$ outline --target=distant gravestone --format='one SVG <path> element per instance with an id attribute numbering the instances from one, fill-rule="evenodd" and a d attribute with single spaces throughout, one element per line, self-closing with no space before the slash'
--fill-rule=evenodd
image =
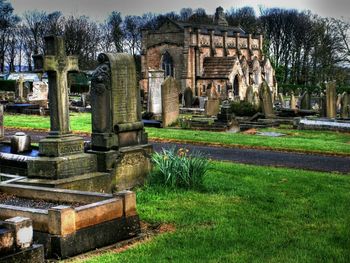
<path id="1" fill-rule="evenodd" d="M 294 110 L 295 108 L 296 110 L 297 102 L 297 101 L 295 97 L 294 92 L 291 92 L 290 104 L 290 108 Z"/>
<path id="2" fill-rule="evenodd" d="M 327 118 L 336 118 L 336 113 L 337 115 L 336 108 L 336 101 L 337 97 L 336 90 L 336 83 L 334 82 L 328 82 L 326 85 L 326 92 Z"/>
<path id="3" fill-rule="evenodd" d="M 32 94 L 28 97 L 28 101 L 33 104 L 38 104 L 44 107 L 47 107 L 48 97 L 48 84 L 44 82 L 38 81 L 40 82 L 34 82 L 33 85 L 33 90 Z"/>
<path id="4" fill-rule="evenodd" d="M 25 101 L 24 100 L 24 79 L 23 75 L 20 75 L 18 80 L 17 83 L 16 98 L 17 96 L 16 101 L 21 102 Z"/>
<path id="5" fill-rule="evenodd" d="M 177 119 L 179 115 L 179 107 L 178 96 L 180 88 L 180 86 L 178 82 L 172 77 L 167 77 L 163 83 L 161 88 L 162 106 L 162 123 L 163 127 L 167 127 L 177 121 Z"/>
<path id="6" fill-rule="evenodd" d="M 320 101 L 319 111 L 320 117 L 326 117 L 327 115 L 327 107 L 326 98 L 324 94 L 322 92 L 320 95 L 320 99 L 319 103 Z"/>
<path id="7" fill-rule="evenodd" d="M 200 98 L 199 96 L 199 107 L 200 109 L 204 109 L 205 108 L 205 104 L 207 100 L 207 97 L 205 97 L 201 96 Z"/>
<path id="8" fill-rule="evenodd" d="M 266 82 L 265 80 L 261 85 L 260 90 L 260 97 L 262 109 L 264 114 L 266 118 L 271 118 L 275 117 L 275 114 L 273 108 L 272 96 L 271 91 L 269 87 Z"/>
<path id="9" fill-rule="evenodd" d="M 251 104 L 253 104 L 254 97 L 254 93 L 253 88 L 250 84 L 247 88 L 246 93 L 245 101 Z"/>
<path id="10" fill-rule="evenodd" d="M 285 102 L 284 97 L 282 93 L 278 93 L 279 102 L 280 102 L 282 108 L 286 107 L 285 106 Z"/>
<path id="11" fill-rule="evenodd" d="M 141 121 L 141 107 L 139 99 L 140 94 L 136 82 L 136 71 L 133 57 L 126 54 L 118 53 L 101 53 L 98 57 L 99 65 L 93 73 L 91 89 L 92 125 L 92 149 L 108 149 L 121 147 L 125 146 L 136 145 L 143 141 L 143 125 Z"/>
<path id="12" fill-rule="evenodd" d="M 253 105 L 258 108 L 260 107 L 260 100 L 259 93 L 255 91 L 253 94 Z"/>
<path id="13" fill-rule="evenodd" d="M 350 94 L 349 94 L 345 92 L 342 94 L 341 101 L 341 118 L 342 118 L 346 119 L 350 117 Z"/>
<path id="14" fill-rule="evenodd" d="M 193 97 L 193 92 L 191 88 L 189 87 L 187 87 L 184 92 L 184 100 L 185 106 L 186 108 L 190 108 L 192 107 Z"/>
<path id="15" fill-rule="evenodd" d="M 161 90 L 161 86 L 164 80 L 164 71 L 162 70 L 149 70 L 148 87 L 148 104 L 147 111 L 159 116 L 161 115 L 162 111 L 162 103 Z"/>
<path id="16" fill-rule="evenodd" d="M 299 100 L 299 108 L 303 110 L 310 110 L 311 108 L 311 97 L 308 91 L 305 91 Z"/>
<path id="17" fill-rule="evenodd" d="M 4 125 L 3 121 L 4 117 L 3 119 L 4 113 L 4 107 L 1 103 L 0 106 L 0 139 L 1 141 L 4 137 Z"/>
<path id="18" fill-rule="evenodd" d="M 206 105 L 205 112 L 207 116 L 216 116 L 220 111 L 220 100 L 218 99 L 208 99 L 206 103 Z"/>
<path id="19" fill-rule="evenodd" d="M 341 110 L 341 104 L 342 98 L 342 94 L 338 94 L 337 96 L 336 105 L 336 110 L 337 112 Z"/>

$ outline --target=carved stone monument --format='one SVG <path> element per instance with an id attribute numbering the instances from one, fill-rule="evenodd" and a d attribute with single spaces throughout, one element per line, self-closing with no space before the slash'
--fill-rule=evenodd
<path id="1" fill-rule="evenodd" d="M 148 112 L 152 112 L 156 117 L 161 115 L 162 113 L 162 105 L 161 90 L 161 86 L 164 80 L 164 71 L 162 70 L 151 70 L 149 71 L 148 90 L 148 97 L 147 110 Z"/>
<path id="2" fill-rule="evenodd" d="M 16 98 L 16 102 L 22 103 L 20 102 L 25 102 L 24 93 L 24 78 L 22 74 L 19 77 L 18 81 L 17 81 Z"/>
<path id="3" fill-rule="evenodd" d="M 177 119 L 179 115 L 179 103 L 178 96 L 180 89 L 180 84 L 177 80 L 172 77 L 167 77 L 169 78 L 166 78 L 162 85 L 162 125 L 163 127 L 167 127 L 177 121 Z"/>
<path id="4" fill-rule="evenodd" d="M 274 110 L 273 109 L 272 96 L 271 91 L 269 87 L 265 81 L 261 84 L 260 91 L 260 97 L 263 113 L 264 114 L 266 118 L 274 118 L 275 116 Z"/>
<path id="5" fill-rule="evenodd" d="M 98 57 L 99 64 L 93 74 L 91 92 L 92 122 L 92 139 L 91 143 L 92 149 L 91 153 L 98 155 L 98 170 L 102 172 L 108 171 L 112 174 L 114 187 L 117 189 L 123 189 L 130 188 L 138 184 L 142 183 L 145 177 L 151 169 L 150 156 L 148 155 L 152 152 L 152 148 L 148 143 L 147 136 L 145 132 L 141 117 L 140 93 L 136 81 L 136 72 L 134 60 L 132 56 L 120 53 L 101 53 Z"/>
<path id="6" fill-rule="evenodd" d="M 327 118 L 336 118 L 336 113 L 337 115 L 336 108 L 336 101 L 337 97 L 336 90 L 336 83 L 334 82 L 328 82 L 326 85 L 326 94 L 327 114 Z"/>
<path id="7" fill-rule="evenodd" d="M 50 180 L 63 180 L 62 184 L 67 188 L 87 190 L 94 189 L 95 191 L 93 180 L 103 181 L 99 178 L 106 174 L 97 173 L 97 156 L 84 153 L 84 143 L 83 138 L 72 134 L 69 123 L 69 108 L 68 97 L 67 74 L 70 71 L 78 71 L 78 60 L 76 57 L 66 56 L 63 37 L 49 36 L 45 38 L 45 55 L 38 55 L 34 56 L 34 62 L 36 71 L 48 73 L 49 85 L 50 115 L 50 131 L 47 137 L 39 141 L 39 157 L 33 158 L 27 161 L 28 167 L 28 177 L 31 178 Z M 54 187 L 60 187 L 60 182 L 51 182 Z M 102 191 L 109 191 L 108 184 Z M 49 184 L 48 182 L 42 182 L 45 186 Z M 77 183 L 84 180 L 85 184 Z"/>
<path id="8" fill-rule="evenodd" d="M 32 94 L 28 97 L 29 102 L 33 104 L 38 104 L 43 107 L 47 107 L 48 97 L 48 84 L 44 82 L 39 81 L 33 83 L 33 90 Z"/>

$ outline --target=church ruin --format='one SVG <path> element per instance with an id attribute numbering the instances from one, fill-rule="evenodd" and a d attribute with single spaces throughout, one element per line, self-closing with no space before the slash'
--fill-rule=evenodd
<path id="1" fill-rule="evenodd" d="M 156 30 L 152 31 L 147 30 L 143 31 L 142 40 L 142 73 L 141 86 L 147 93 L 149 70 L 164 70 L 164 77 L 171 76 L 180 81 L 182 94 L 188 86 L 192 89 L 194 95 L 201 96 L 205 94 L 208 89 L 215 88 L 222 98 L 232 98 L 241 100 L 245 99 L 247 87 L 251 85 L 255 92 L 265 79 L 273 94 L 276 95 L 276 84 L 274 71 L 268 58 L 263 55 L 263 36 L 248 34 L 242 28 L 229 26 L 226 20 L 222 7 L 218 7 L 213 19 L 214 23 L 210 25 L 175 21 L 168 19 Z"/>

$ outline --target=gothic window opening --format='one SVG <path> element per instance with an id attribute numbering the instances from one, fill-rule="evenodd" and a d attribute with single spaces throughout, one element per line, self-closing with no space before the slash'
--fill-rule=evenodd
<path id="1" fill-rule="evenodd" d="M 174 71 L 173 60 L 171 56 L 168 52 L 165 52 L 165 53 L 162 58 L 162 68 L 164 71 L 164 75 L 165 77 L 170 76 L 174 77 Z"/>
<path id="2" fill-rule="evenodd" d="M 237 74 L 234 79 L 233 86 L 233 91 L 235 96 L 239 96 L 239 79 Z"/>

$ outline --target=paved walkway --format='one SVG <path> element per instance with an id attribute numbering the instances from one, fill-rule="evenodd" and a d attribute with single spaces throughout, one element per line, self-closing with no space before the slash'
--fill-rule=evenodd
<path id="1" fill-rule="evenodd" d="M 288 152 L 283 152 L 251 149 L 229 148 L 206 146 L 201 146 L 189 144 L 171 143 L 165 143 L 153 142 L 154 150 L 159 151 L 163 148 L 168 149 L 172 147 L 181 148 L 186 148 L 192 151 L 200 151 L 206 155 L 209 158 L 216 160 L 229 161 L 233 162 L 267 166 L 276 166 L 294 168 L 326 172 L 350 173 L 350 157 L 345 157 L 327 156 L 312 154 L 303 154 Z M 26 133 L 32 136 L 32 142 L 36 142 L 47 133 L 30 131 Z M 5 134 L 8 138 L 16 131 L 7 129 Z M 85 137 L 86 140 L 89 140 L 89 137 Z"/>

